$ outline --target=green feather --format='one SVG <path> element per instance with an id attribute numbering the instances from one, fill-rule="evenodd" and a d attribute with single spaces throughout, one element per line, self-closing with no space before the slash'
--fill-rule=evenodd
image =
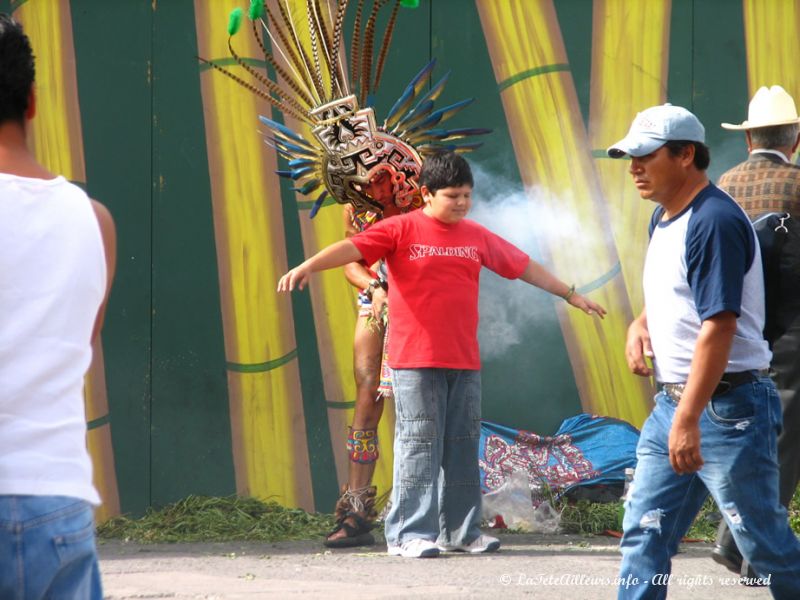
<path id="1" fill-rule="evenodd" d="M 408 8 L 418 8 L 419 6 L 420 0 L 401 0 L 401 6 Z"/>
<path id="2" fill-rule="evenodd" d="M 234 36 L 238 31 L 241 25 L 242 18 L 243 12 L 241 8 L 235 8 L 231 13 L 229 17 L 228 29 L 229 36 Z"/>
<path id="3" fill-rule="evenodd" d="M 263 15 L 264 11 L 264 7 L 263 0 L 251 0 L 249 11 L 249 16 L 250 20 L 255 20 L 260 19 Z"/>

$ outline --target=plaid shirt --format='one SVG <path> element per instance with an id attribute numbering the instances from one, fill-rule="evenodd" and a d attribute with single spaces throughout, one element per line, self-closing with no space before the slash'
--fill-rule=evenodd
<path id="1" fill-rule="evenodd" d="M 748 159 L 721 175 L 717 185 L 734 198 L 743 208 L 751 219 L 768 212 L 787 212 L 796 218 L 800 218 L 800 166 L 785 162 L 775 154 L 757 153 L 750 155 Z"/>

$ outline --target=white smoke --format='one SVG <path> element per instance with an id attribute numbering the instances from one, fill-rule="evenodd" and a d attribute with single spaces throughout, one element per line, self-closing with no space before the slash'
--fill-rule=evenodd
<path id="1" fill-rule="evenodd" d="M 493 173 L 488 173 L 473 162 L 472 166 L 475 183 L 473 194 L 473 206 L 468 218 L 480 223 L 526 252 L 535 260 L 540 261 L 539 240 L 547 238 L 573 237 L 577 222 L 565 214 L 553 215 L 537 202 L 537 191 L 533 189 L 526 190 Z M 479 300 L 480 322 L 478 336 L 483 359 L 493 359 L 503 355 L 514 347 L 536 337 L 536 331 L 544 329 L 554 317 L 551 294 L 520 281 L 509 281 L 484 268 L 482 272 Z"/>

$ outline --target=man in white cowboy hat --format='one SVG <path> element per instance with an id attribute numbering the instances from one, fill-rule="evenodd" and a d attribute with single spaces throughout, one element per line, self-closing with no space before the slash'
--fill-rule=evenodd
<path id="1" fill-rule="evenodd" d="M 765 336 L 773 352 L 771 364 L 772 376 L 780 395 L 783 414 L 783 428 L 778 438 L 778 459 L 780 470 L 779 498 L 782 505 L 788 507 L 800 479 L 800 320 L 800 195 L 800 166 L 791 163 L 790 158 L 800 145 L 800 122 L 793 99 L 781 86 L 760 87 L 749 104 L 748 119 L 739 125 L 723 123 L 721 127 L 731 130 L 744 130 L 749 154 L 748 159 L 722 175 L 718 185 L 732 196 L 745 210 L 750 218 L 755 220 L 767 213 L 788 213 L 791 217 L 783 222 L 787 229 L 780 247 L 762 248 L 766 265 L 767 303 Z M 736 572 L 747 573 L 748 566 L 744 564 L 731 534 L 723 520 L 712 555 L 714 560 Z"/>
<path id="2" fill-rule="evenodd" d="M 667 595 L 673 555 L 708 495 L 714 496 L 745 557 L 752 563 L 775 598 L 800 599 L 800 544 L 789 526 L 786 510 L 778 502 L 776 440 L 780 425 L 780 404 L 776 388 L 766 373 L 771 356 L 762 334 L 764 318 L 764 283 L 758 240 L 748 217 L 730 196 L 709 182 L 706 172 L 710 159 L 704 128 L 695 115 L 683 108 L 667 104 L 646 109 L 637 115 L 626 137 L 607 149 L 612 159 L 630 155 L 629 172 L 642 199 L 655 202 L 643 277 L 645 308 L 628 329 L 625 351 L 630 371 L 645 378 L 654 375 L 659 388 L 652 411 L 644 423 L 637 447 L 637 469 L 625 505 L 618 597 L 622 599 L 664 599 Z"/>

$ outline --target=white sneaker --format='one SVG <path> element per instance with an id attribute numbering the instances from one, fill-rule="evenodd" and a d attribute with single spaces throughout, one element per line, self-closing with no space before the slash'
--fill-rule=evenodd
<path id="1" fill-rule="evenodd" d="M 421 538 L 416 538 L 395 546 L 388 546 L 388 554 L 391 556 L 401 556 L 407 558 L 426 558 L 438 556 L 440 551 L 435 543 Z"/>
<path id="2" fill-rule="evenodd" d="M 441 544 L 437 546 L 440 551 L 447 552 L 489 553 L 499 550 L 501 544 L 497 538 L 482 534 L 470 543 L 463 545 L 445 545 Z"/>

